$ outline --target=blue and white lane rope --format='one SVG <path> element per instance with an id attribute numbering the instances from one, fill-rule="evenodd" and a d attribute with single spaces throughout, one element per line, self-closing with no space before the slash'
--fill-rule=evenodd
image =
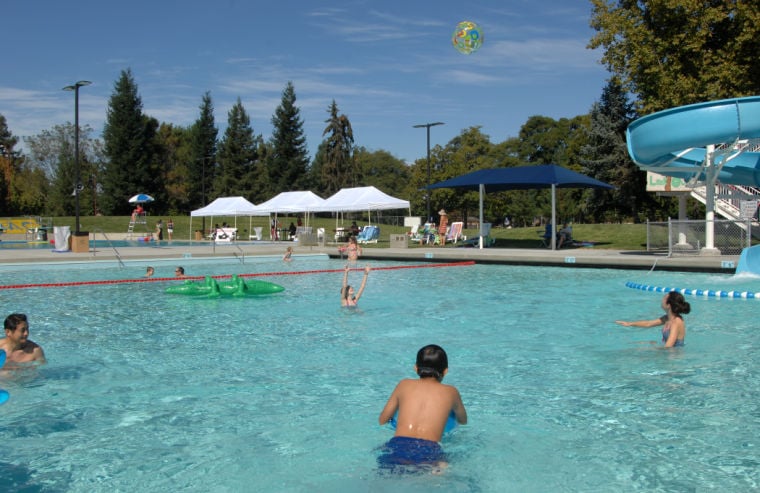
<path id="1" fill-rule="evenodd" d="M 692 289 L 668 287 L 661 287 L 636 283 L 628 281 L 625 287 L 647 291 L 667 293 L 673 291 L 675 291 L 685 296 L 721 298 L 748 299 L 756 299 L 760 300 L 760 292 L 742 291 L 728 291 L 718 290 L 696 289 Z"/>

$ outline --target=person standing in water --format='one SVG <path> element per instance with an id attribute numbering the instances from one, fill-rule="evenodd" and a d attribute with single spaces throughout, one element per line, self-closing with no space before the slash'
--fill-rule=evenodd
<path id="1" fill-rule="evenodd" d="M 5 337 L 0 340 L 0 350 L 4 350 L 7 356 L 5 366 L 11 366 L 15 363 L 23 363 L 32 362 L 45 363 L 46 359 L 42 347 L 29 339 L 29 326 L 27 316 L 21 313 L 15 313 L 8 316 L 4 322 Z"/>
<path id="2" fill-rule="evenodd" d="M 616 321 L 617 324 L 628 327 L 638 327 L 649 328 L 661 325 L 664 325 L 662 331 L 662 341 L 665 348 L 677 347 L 681 347 L 685 345 L 686 325 L 681 315 L 690 313 L 690 304 L 686 302 L 683 295 L 675 291 L 671 291 L 664 296 L 661 303 L 662 309 L 667 313 L 659 318 L 650 320 L 628 321 Z"/>
<path id="3" fill-rule="evenodd" d="M 359 289 L 356 293 L 353 287 L 348 284 L 348 275 L 350 268 L 348 264 L 345 267 L 341 291 L 341 306 L 346 307 L 351 307 L 356 306 L 364 291 L 370 270 L 370 266 L 366 266 L 364 270 L 364 275 L 360 285 Z"/>
<path id="4" fill-rule="evenodd" d="M 420 465 L 445 466 L 446 457 L 439 443 L 443 435 L 447 421 L 452 413 L 459 424 L 467 424 L 467 413 L 457 387 L 441 383 L 448 370 L 448 361 L 446 353 L 440 346 L 432 344 L 424 347 L 418 351 L 414 368 L 420 379 L 404 379 L 399 382 L 393 391 L 379 416 L 378 421 L 380 425 L 387 423 L 397 412 L 395 436 L 383 447 L 383 453 L 378 459 L 380 466 L 391 468 L 397 466 Z"/>

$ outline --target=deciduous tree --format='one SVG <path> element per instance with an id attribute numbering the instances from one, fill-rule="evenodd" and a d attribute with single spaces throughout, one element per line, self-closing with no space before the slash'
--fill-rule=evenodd
<path id="1" fill-rule="evenodd" d="M 757 62 L 757 55 L 760 51 L 760 7 L 756 0 L 657 0 L 643 1 L 621 0 L 591 0 L 593 7 L 591 25 L 597 32 L 589 43 L 589 48 L 603 48 L 602 61 L 615 76 L 619 77 L 623 87 L 638 98 L 636 103 L 641 114 L 693 103 L 760 93 L 760 66 Z"/>

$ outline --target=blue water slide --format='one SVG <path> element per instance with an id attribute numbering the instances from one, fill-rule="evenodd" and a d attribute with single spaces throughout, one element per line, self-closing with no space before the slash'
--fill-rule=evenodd
<path id="1" fill-rule="evenodd" d="M 706 152 L 705 147 L 712 144 L 731 143 L 739 139 L 760 139 L 760 96 L 753 96 L 700 103 L 669 109 L 640 118 L 631 123 L 627 130 L 627 145 L 630 156 L 640 166 L 664 175 L 689 179 L 700 171 Z M 752 186 L 760 186 L 760 152 L 745 151 L 722 164 L 718 179 L 721 183 Z"/>
<path id="2" fill-rule="evenodd" d="M 753 246 L 743 249 L 736 270 L 736 274 L 745 273 L 749 273 L 755 275 L 760 275 L 760 245 Z"/>

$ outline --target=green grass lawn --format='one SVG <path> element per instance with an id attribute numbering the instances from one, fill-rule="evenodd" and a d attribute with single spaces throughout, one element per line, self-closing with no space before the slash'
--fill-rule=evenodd
<path id="1" fill-rule="evenodd" d="M 602 249 L 633 250 L 641 251 L 646 249 L 646 224 L 573 224 L 573 239 L 577 242 L 592 243 L 594 248 Z M 495 247 L 537 249 L 541 244 L 540 237 L 543 233 L 543 227 L 507 228 L 493 228 L 491 235 L 496 241 Z M 129 216 L 80 216 L 81 230 L 98 233 L 102 231 L 106 233 L 127 233 Z M 268 218 L 264 217 L 239 217 L 237 223 L 241 238 L 247 239 L 250 227 L 263 227 L 264 238 L 268 240 Z M 178 240 L 190 240 L 190 216 L 173 216 L 175 227 L 174 238 Z M 389 247 L 389 234 L 405 234 L 409 229 L 399 226 L 380 225 L 381 235 L 379 242 L 367 247 Z M 309 225 L 315 229 L 321 227 L 325 228 L 329 239 L 336 225 L 335 218 L 311 218 Z M 74 230 L 74 217 L 53 217 L 53 225 L 69 225 Z M 168 216 L 148 217 L 148 228 L 153 231 L 156 221 L 160 218 L 166 223 Z M 220 224 L 225 221 L 235 225 L 235 217 L 214 217 L 212 222 Z M 192 230 L 201 230 L 202 218 L 192 218 Z M 469 238 L 477 235 L 477 229 L 465 229 L 464 234 Z M 280 221 L 285 228 L 295 217 L 281 217 Z M 212 227 L 210 218 L 206 218 L 206 229 Z M 143 225 L 137 225 L 135 231 L 144 232 Z M 349 219 L 344 225 L 351 224 Z"/>

